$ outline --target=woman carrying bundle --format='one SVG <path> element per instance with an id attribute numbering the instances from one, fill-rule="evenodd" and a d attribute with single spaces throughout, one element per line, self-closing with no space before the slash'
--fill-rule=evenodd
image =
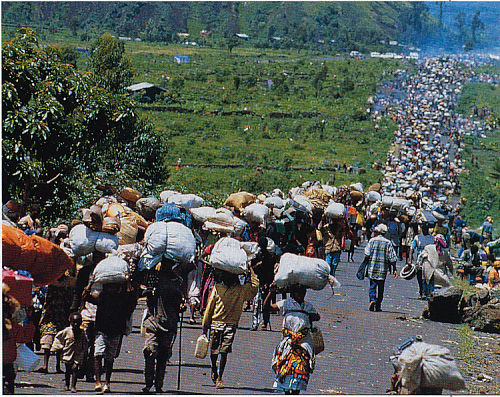
<path id="1" fill-rule="evenodd" d="M 290 288 L 291 297 L 270 305 L 271 311 L 278 311 L 284 316 L 282 333 L 283 338 L 276 348 L 273 357 L 272 366 L 276 373 L 276 379 L 273 387 L 278 391 L 282 391 L 286 394 L 299 394 L 301 390 L 306 390 L 310 375 L 313 371 L 314 367 L 314 362 L 313 341 L 310 334 L 312 321 L 320 321 L 320 315 L 312 305 L 304 300 L 306 292 L 306 287 L 300 285 L 296 285 Z M 268 305 L 271 297 L 271 293 L 269 293 L 265 300 L 264 305 Z M 274 285 L 271 290 L 276 290 Z"/>

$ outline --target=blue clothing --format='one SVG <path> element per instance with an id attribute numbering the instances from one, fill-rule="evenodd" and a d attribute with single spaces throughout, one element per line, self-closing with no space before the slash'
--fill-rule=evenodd
<path id="1" fill-rule="evenodd" d="M 383 298 L 385 285 L 385 279 L 381 280 L 370 279 L 369 296 L 370 303 L 371 301 L 376 302 L 376 308 L 380 309 Z"/>
<path id="2" fill-rule="evenodd" d="M 336 251 L 334 252 L 326 253 L 325 260 L 329 265 L 330 267 L 330 274 L 335 277 L 336 268 L 337 268 L 340 261 L 341 255 L 341 251 Z"/>
<path id="3" fill-rule="evenodd" d="M 490 233 L 490 235 L 493 231 L 493 226 L 491 222 L 485 221 L 482 225 L 482 232 L 485 233 Z"/>

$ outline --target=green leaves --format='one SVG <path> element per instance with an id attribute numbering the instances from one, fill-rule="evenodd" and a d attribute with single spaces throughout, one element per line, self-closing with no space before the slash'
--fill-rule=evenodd
<path id="1" fill-rule="evenodd" d="M 2 58 L 2 71 L 3 173 L 4 177 L 3 194 L 6 199 L 24 197 L 40 203 L 48 203 L 48 212 L 43 215 L 47 218 L 74 217 L 80 203 L 75 197 L 81 195 L 83 186 L 93 181 L 93 177 L 98 172 L 104 175 L 116 175 L 124 183 L 142 178 L 147 181 L 139 181 L 134 185 L 157 182 L 165 178 L 165 166 L 161 160 L 166 152 L 166 145 L 158 137 L 152 126 L 140 122 L 135 112 L 133 102 L 126 96 L 113 93 L 100 86 L 95 86 L 96 79 L 93 75 L 77 73 L 73 66 L 63 62 L 62 52 L 54 48 L 38 49 L 36 33 L 24 28 L 15 39 L 3 45 Z M 59 173 L 60 177 L 53 179 Z"/>

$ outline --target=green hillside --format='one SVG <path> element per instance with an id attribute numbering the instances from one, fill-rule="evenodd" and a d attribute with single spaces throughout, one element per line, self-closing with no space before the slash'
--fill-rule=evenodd
<path id="1" fill-rule="evenodd" d="M 118 36 L 125 36 L 155 42 L 175 42 L 179 40 L 177 33 L 190 33 L 188 40 L 211 46 L 225 46 L 227 38 L 239 32 L 249 35 L 248 45 L 262 47 L 299 48 L 314 45 L 319 50 L 331 50 L 342 51 L 390 48 L 387 40 L 403 40 L 411 44 L 421 42 L 424 34 L 427 39 L 436 28 L 436 21 L 424 3 L 404 2 L 3 2 L 2 7 L 2 23 L 5 33 L 9 34 L 9 29 L 22 25 L 30 25 L 39 32 L 52 33 L 63 30 L 71 31 L 74 36 L 94 38 L 105 29 Z M 202 29 L 210 32 L 209 38 L 199 36 Z M 385 40 L 386 44 L 381 44 L 381 40 Z"/>
<path id="2" fill-rule="evenodd" d="M 497 126 L 491 132 L 487 132 L 485 138 L 467 137 L 464 153 L 468 173 L 461 176 L 460 180 L 462 185 L 462 195 L 468 199 L 464 212 L 466 218 L 472 226 L 479 227 L 489 214 L 495 219 L 495 228 L 498 232 L 498 221 L 500 217 L 500 160 L 499 156 L 500 144 L 500 136 L 498 128 L 500 117 L 500 86 L 481 83 L 471 83 L 464 86 L 463 91 L 459 99 L 457 110 L 468 117 L 472 117 L 472 110 L 474 103 L 479 109 L 484 107 L 491 111 L 491 116 L 486 119 L 486 123 L 492 123 Z M 499 74 L 500 67 L 489 68 L 488 72 Z M 470 161 L 474 156 L 474 164 Z"/>

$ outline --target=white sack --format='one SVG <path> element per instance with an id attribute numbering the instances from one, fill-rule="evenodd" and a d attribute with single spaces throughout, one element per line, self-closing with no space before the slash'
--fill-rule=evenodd
<path id="1" fill-rule="evenodd" d="M 275 208 L 280 209 L 284 207 L 284 203 L 281 197 L 276 196 L 272 196 L 265 199 L 264 204 L 265 205 L 269 208 Z"/>
<path id="2" fill-rule="evenodd" d="M 117 282 L 124 282 L 128 279 L 129 268 L 128 263 L 123 259 L 117 256 L 112 255 L 100 261 L 96 266 L 92 274 L 94 281 L 103 284 Z"/>
<path id="3" fill-rule="evenodd" d="M 259 247 L 257 242 L 252 242 L 248 241 L 246 242 L 240 242 L 240 245 L 242 249 L 246 252 L 248 259 L 249 260 L 253 260 L 261 251 L 260 247 Z"/>
<path id="4" fill-rule="evenodd" d="M 366 195 L 368 203 L 369 202 L 373 202 L 380 201 L 381 199 L 381 194 L 375 191 L 369 191 Z"/>
<path id="5" fill-rule="evenodd" d="M 270 216 L 270 212 L 269 208 L 262 204 L 253 203 L 246 207 L 241 210 L 241 215 L 248 220 L 262 225 L 268 220 Z"/>
<path id="6" fill-rule="evenodd" d="M 160 201 L 163 202 L 167 202 L 169 197 L 175 194 L 179 194 L 181 193 L 174 191 L 170 190 L 166 190 L 160 193 Z"/>
<path id="7" fill-rule="evenodd" d="M 192 208 L 196 208 L 202 206 L 204 202 L 202 198 L 196 195 L 192 194 L 181 194 L 177 193 L 168 197 L 167 202 L 175 204 L 188 210 Z"/>
<path id="8" fill-rule="evenodd" d="M 248 223 L 245 221 L 236 217 L 234 217 L 234 232 L 235 236 L 239 236 L 242 234 L 246 227 L 249 227 Z"/>
<path id="9" fill-rule="evenodd" d="M 281 256 L 278 271 L 274 278 L 276 285 L 280 288 L 298 284 L 317 290 L 323 289 L 329 281 L 330 271 L 330 267 L 326 261 L 318 258 L 311 258 L 288 253 L 286 253 Z"/>
<path id="10" fill-rule="evenodd" d="M 447 348 L 438 345 L 434 345 L 423 342 L 415 342 L 403 351 L 399 357 L 398 361 L 402 369 L 401 372 L 402 385 L 412 392 L 419 386 L 425 387 L 442 388 L 455 391 L 465 389 L 465 382 L 458 369 L 455 361 Z"/>
<path id="11" fill-rule="evenodd" d="M 237 274 L 243 274 L 248 270 L 247 263 L 247 255 L 241 246 L 239 241 L 229 237 L 224 237 L 217 241 L 210 256 L 210 264 L 215 268 Z"/>
<path id="12" fill-rule="evenodd" d="M 139 270 L 146 268 L 150 269 L 161 261 L 162 256 L 175 261 L 188 263 L 193 261 L 195 257 L 196 241 L 191 230 L 183 224 L 176 222 L 155 222 L 147 228 L 144 238 L 145 246 L 139 262 Z"/>
<path id="13" fill-rule="evenodd" d="M 113 253 L 118 247 L 118 236 L 106 233 L 93 231 L 82 223 L 72 228 L 69 235 L 70 246 L 76 257 L 77 256 L 85 256 L 91 253 L 95 250 L 104 253 Z"/>
<path id="14" fill-rule="evenodd" d="M 297 209 L 304 211 L 310 214 L 312 214 L 313 208 L 314 208 L 313 204 L 309 201 L 307 197 L 302 195 L 297 195 L 293 198 L 292 202 L 292 206 Z"/>
<path id="15" fill-rule="evenodd" d="M 345 214 L 345 206 L 341 203 L 331 202 L 328 206 L 325 211 L 325 215 L 330 218 L 340 218 L 344 216 Z"/>
<path id="16" fill-rule="evenodd" d="M 222 233 L 235 233 L 234 226 L 228 226 L 213 222 L 207 221 L 203 224 L 203 229 L 215 232 Z"/>
<path id="17" fill-rule="evenodd" d="M 206 222 L 210 217 L 214 217 L 216 215 L 216 211 L 215 208 L 211 207 L 196 207 L 198 208 L 193 208 L 189 209 L 189 211 L 192 215 L 193 219 L 199 222 Z"/>
<path id="18" fill-rule="evenodd" d="M 359 191 L 359 192 L 363 193 L 363 186 L 361 182 L 357 182 L 359 183 L 354 183 L 350 185 L 350 188 L 353 190 Z"/>
<path id="19" fill-rule="evenodd" d="M 333 186 L 326 185 L 322 185 L 322 189 L 324 190 L 333 197 L 335 196 L 337 192 L 337 188 Z"/>

